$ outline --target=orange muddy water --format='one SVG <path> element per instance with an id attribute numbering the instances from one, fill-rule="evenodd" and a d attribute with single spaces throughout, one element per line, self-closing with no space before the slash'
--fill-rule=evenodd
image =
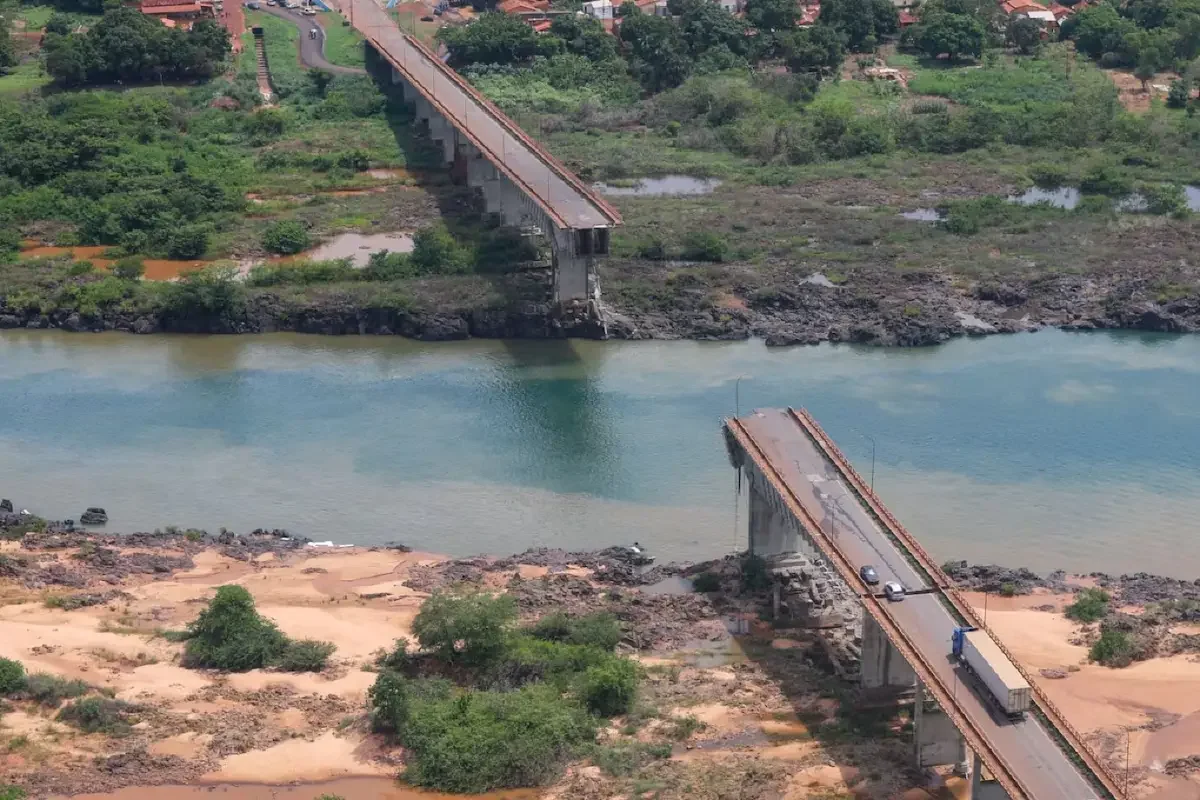
<path id="1" fill-rule="evenodd" d="M 70 254 L 75 260 L 89 260 L 99 269 L 109 269 L 116 259 L 104 258 L 103 254 L 108 248 L 104 246 L 50 246 L 35 244 L 23 249 L 20 254 L 22 259 L 44 258 Z M 157 281 L 174 279 L 184 272 L 200 268 L 211 262 L 193 260 L 144 259 L 143 264 L 145 269 L 144 279 Z"/>

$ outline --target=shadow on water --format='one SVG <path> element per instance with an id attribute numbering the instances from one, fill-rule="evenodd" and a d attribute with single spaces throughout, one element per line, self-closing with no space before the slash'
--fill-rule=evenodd
<path id="1" fill-rule="evenodd" d="M 599 378 L 608 351 L 591 347 L 584 356 L 571 340 L 530 341 L 508 340 L 503 345 L 512 366 L 499 373 L 498 400 L 488 400 L 490 409 L 508 418 L 497 425 L 523 441 L 518 450 L 528 462 L 520 470 L 531 477 L 537 485 L 561 492 L 610 496 L 620 493 L 624 479 L 619 434 L 615 420 L 617 414 L 600 388 Z"/>

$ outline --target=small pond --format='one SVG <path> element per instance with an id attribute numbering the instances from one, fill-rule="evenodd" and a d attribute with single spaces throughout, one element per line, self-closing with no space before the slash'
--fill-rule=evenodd
<path id="1" fill-rule="evenodd" d="M 913 210 L 900 213 L 900 216 L 906 219 L 925 222 L 938 222 L 944 220 L 945 216 L 936 209 L 930 208 L 918 208 Z"/>
<path id="2" fill-rule="evenodd" d="M 695 195 L 712 193 L 722 182 L 718 179 L 708 178 L 700 178 L 684 175 L 668 175 L 658 177 L 642 178 L 630 183 L 611 184 L 600 182 L 593 184 L 594 188 L 603 194 L 615 196 L 628 195 L 639 196 L 682 195 Z"/>
<path id="3" fill-rule="evenodd" d="M 412 235 L 407 233 L 394 233 L 372 234 L 345 233 L 340 234 L 316 247 L 288 260 L 299 260 L 304 259 L 317 261 L 349 258 L 355 267 L 366 267 L 372 253 L 383 250 L 405 253 L 412 251 L 414 245 Z"/>
<path id="4" fill-rule="evenodd" d="M 1018 195 L 1011 195 L 1008 199 L 1012 202 L 1026 206 L 1046 203 L 1054 207 L 1069 210 L 1076 208 L 1080 202 L 1081 194 L 1079 189 L 1067 186 L 1052 188 L 1044 188 L 1035 186 Z"/>

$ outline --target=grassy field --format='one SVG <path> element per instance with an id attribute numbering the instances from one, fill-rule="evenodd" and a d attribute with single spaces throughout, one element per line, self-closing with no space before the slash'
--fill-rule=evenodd
<path id="1" fill-rule="evenodd" d="M 347 24 L 345 18 L 337 13 L 318 13 L 317 20 L 325 31 L 325 56 L 330 63 L 341 66 L 362 68 L 365 64 L 363 41 L 362 35 Z"/>
<path id="2" fill-rule="evenodd" d="M 299 60 L 299 29 L 291 22 L 260 11 L 245 10 L 247 28 L 260 27 L 264 30 L 264 39 L 268 62 L 273 78 L 302 77 L 306 69 Z M 244 46 L 239 65 L 240 72 L 253 74 L 255 67 L 255 56 L 252 33 L 247 32 L 243 38 Z"/>
<path id="3" fill-rule="evenodd" d="M 7 74 L 0 75 L 0 97 L 17 95 L 40 88 L 48 84 L 51 80 L 42 70 L 40 63 L 30 62 L 13 67 Z"/>

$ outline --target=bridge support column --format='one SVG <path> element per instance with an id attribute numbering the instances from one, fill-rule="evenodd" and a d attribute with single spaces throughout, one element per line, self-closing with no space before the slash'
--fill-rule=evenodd
<path id="1" fill-rule="evenodd" d="M 556 228 L 549 234 L 553 237 L 554 285 L 554 299 L 560 303 L 575 300 L 586 300 L 590 298 L 589 283 L 590 257 L 576 255 L 574 251 L 574 234 L 573 230 Z"/>
<path id="2" fill-rule="evenodd" d="M 961 774 L 966 774 L 967 756 L 965 741 L 951 720 L 928 694 L 923 683 L 918 678 L 913 717 L 915 754 L 917 766 L 922 768 L 954 764 Z"/>
<path id="3" fill-rule="evenodd" d="M 1011 800 L 1010 796 L 1000 783 L 990 778 L 990 776 L 984 774 L 984 765 L 977 754 L 972 753 L 971 788 L 969 796 L 970 800 Z"/>
<path id="4" fill-rule="evenodd" d="M 916 679 L 915 672 L 902 655 L 892 644 L 874 618 L 863 609 L 862 629 L 862 684 L 865 688 L 900 687 L 912 686 Z"/>
<path id="5" fill-rule="evenodd" d="M 749 496 L 749 552 L 765 558 L 783 553 L 802 551 L 811 554 L 811 549 L 781 512 L 770 502 L 769 498 L 756 489 L 755 485 L 751 482 Z"/>

